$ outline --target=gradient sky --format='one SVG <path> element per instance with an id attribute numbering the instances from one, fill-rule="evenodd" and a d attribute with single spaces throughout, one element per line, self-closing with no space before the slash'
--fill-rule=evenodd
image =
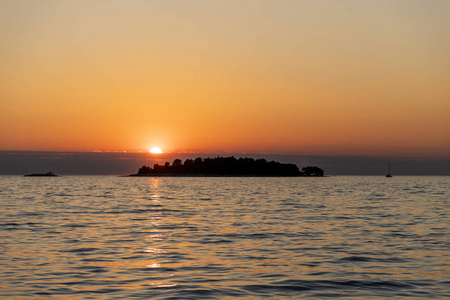
<path id="1" fill-rule="evenodd" d="M 355 155 L 450 156 L 450 0 L 302 1 L 44 1 L 0 0 L 0 150 L 99 151 L 146 151 L 155 145 L 172 152 L 237 152 L 328 155 Z"/>

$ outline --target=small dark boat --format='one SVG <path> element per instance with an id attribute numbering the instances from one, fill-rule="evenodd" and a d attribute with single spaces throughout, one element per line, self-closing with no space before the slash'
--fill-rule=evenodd
<path id="1" fill-rule="evenodd" d="M 45 173 L 41 173 L 29 174 L 23 176 L 27 177 L 55 177 L 59 176 L 54 173 L 50 171 L 51 172 Z"/>
<path id="2" fill-rule="evenodd" d="M 392 177 L 390 169 L 390 162 L 388 165 L 388 174 L 385 176 L 389 178 Z"/>

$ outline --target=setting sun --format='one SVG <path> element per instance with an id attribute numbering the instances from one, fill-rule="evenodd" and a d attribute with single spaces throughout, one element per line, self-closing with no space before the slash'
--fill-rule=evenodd
<path id="1" fill-rule="evenodd" d="M 156 154 L 161 153 L 162 153 L 162 150 L 158 147 L 154 147 L 150 149 L 149 152 L 152 153 Z"/>

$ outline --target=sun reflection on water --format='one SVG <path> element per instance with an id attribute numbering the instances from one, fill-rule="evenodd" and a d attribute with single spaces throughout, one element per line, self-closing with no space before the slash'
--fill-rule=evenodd
<path id="1" fill-rule="evenodd" d="M 147 267 L 152 268 L 160 268 L 161 267 L 159 263 L 152 263 L 148 265 L 147 266 Z"/>

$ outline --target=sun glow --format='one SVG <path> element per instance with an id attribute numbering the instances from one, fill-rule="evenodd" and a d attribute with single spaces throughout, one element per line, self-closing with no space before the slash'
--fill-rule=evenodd
<path id="1" fill-rule="evenodd" d="M 158 147 L 154 147 L 150 149 L 149 152 L 152 153 L 156 154 L 161 153 L 162 153 L 162 150 Z"/>

